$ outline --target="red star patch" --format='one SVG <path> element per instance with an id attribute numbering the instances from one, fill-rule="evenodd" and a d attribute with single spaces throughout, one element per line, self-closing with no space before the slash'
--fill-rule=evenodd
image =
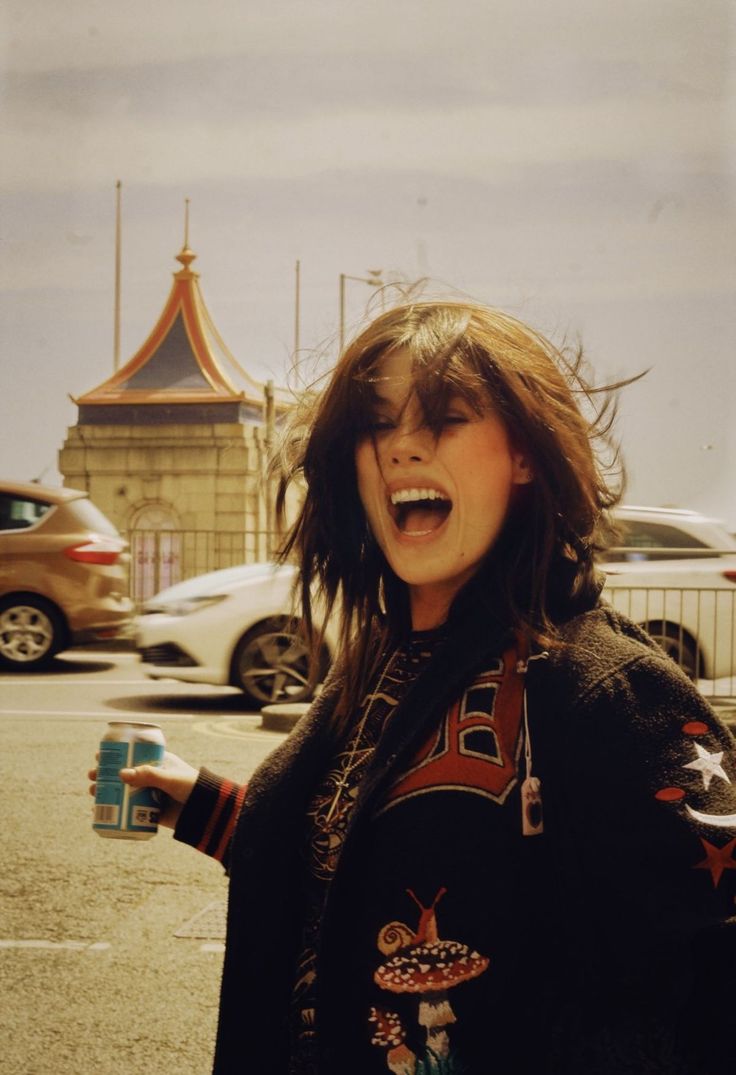
<path id="1" fill-rule="evenodd" d="M 736 862 L 732 856 L 736 845 L 736 837 L 720 848 L 716 847 L 701 837 L 701 842 L 706 852 L 706 858 L 701 862 L 697 864 L 692 868 L 708 869 L 711 873 L 714 887 L 718 886 L 724 870 L 731 869 L 736 869 Z"/>

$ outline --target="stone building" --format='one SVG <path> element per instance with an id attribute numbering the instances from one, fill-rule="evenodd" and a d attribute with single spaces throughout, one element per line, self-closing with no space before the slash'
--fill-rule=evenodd
<path id="1" fill-rule="evenodd" d="M 205 306 L 199 286 L 199 274 L 190 268 L 196 256 L 186 245 L 177 256 L 181 269 L 173 274 L 173 286 L 154 330 L 131 359 L 98 387 L 73 400 L 78 407 L 78 423 L 70 428 L 58 458 L 65 485 L 87 490 L 92 500 L 130 540 L 132 594 L 139 600 L 180 579 L 233 564 L 267 559 L 273 548 L 273 491 L 265 482 L 266 457 L 274 428 L 289 406 L 285 392 L 254 380 L 238 363 L 223 342 Z"/>

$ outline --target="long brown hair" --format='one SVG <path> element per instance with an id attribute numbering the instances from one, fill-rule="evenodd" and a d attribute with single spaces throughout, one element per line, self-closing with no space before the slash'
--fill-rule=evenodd
<path id="1" fill-rule="evenodd" d="M 438 435 L 451 398 L 461 396 L 480 414 L 492 407 L 505 423 L 512 444 L 530 461 L 534 480 L 517 491 L 499 537 L 467 588 L 488 593 L 488 606 L 506 625 L 539 642 L 554 644 L 555 625 L 578 609 L 595 603 L 599 589 L 593 557 L 602 544 L 606 513 L 619 499 L 622 475 L 609 433 L 614 410 L 610 391 L 605 390 L 601 402 L 584 377 L 581 351 L 570 357 L 518 320 L 492 308 L 464 302 L 419 302 L 396 307 L 381 314 L 347 346 L 323 391 L 306 395 L 293 419 L 283 445 L 277 509 L 283 519 L 287 488 L 296 480 L 307 486 L 302 505 L 282 547 L 281 558 L 296 557 L 300 567 L 300 598 L 306 630 L 317 646 L 320 632 L 315 630 L 313 596 L 316 587 L 322 594 L 321 616 L 339 616 L 338 662 L 344 677 L 338 712 L 348 713 L 359 699 L 385 645 L 401 637 L 410 628 L 407 586 L 392 572 L 369 529 L 357 489 L 354 448 L 360 439 L 369 436 L 378 363 L 389 351 L 406 348 L 412 361 L 413 390 L 427 426 Z M 618 473 L 610 485 L 605 472 Z"/>

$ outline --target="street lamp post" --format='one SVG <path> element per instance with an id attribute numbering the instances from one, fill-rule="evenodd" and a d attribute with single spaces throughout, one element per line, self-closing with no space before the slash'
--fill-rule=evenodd
<path id="1" fill-rule="evenodd" d="M 341 273 L 339 277 L 339 350 L 341 355 L 344 349 L 345 337 L 345 293 L 346 289 L 345 285 L 348 280 L 367 284 L 372 287 L 378 288 L 383 286 L 384 282 L 381 276 L 382 270 L 370 270 L 369 268 L 367 277 L 360 277 L 347 274 Z"/>

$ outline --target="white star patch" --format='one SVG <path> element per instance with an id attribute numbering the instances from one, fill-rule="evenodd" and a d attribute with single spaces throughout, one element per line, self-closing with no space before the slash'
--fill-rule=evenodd
<path id="1" fill-rule="evenodd" d="M 715 777 L 719 777 L 731 784 L 730 779 L 722 767 L 721 763 L 724 752 L 710 753 L 698 743 L 694 744 L 697 756 L 693 761 L 684 765 L 683 768 L 700 771 L 703 777 L 705 791 L 708 790 L 711 780 Z"/>

